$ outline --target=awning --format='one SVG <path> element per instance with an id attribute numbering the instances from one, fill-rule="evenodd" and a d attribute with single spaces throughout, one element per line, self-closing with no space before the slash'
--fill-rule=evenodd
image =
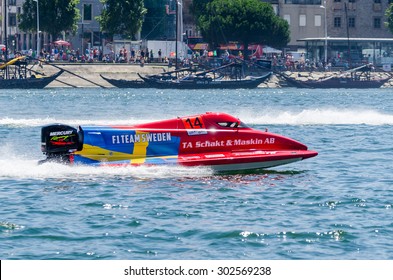
<path id="1" fill-rule="evenodd" d="M 68 42 L 63 40 L 56 40 L 58 41 L 54 41 L 53 44 L 59 46 L 68 46 L 72 45 Z"/>
<path id="2" fill-rule="evenodd" d="M 270 54 L 274 53 L 281 54 L 282 52 L 282 51 L 268 46 L 264 46 L 266 47 L 263 47 L 263 53 L 266 54 Z"/>
<path id="3" fill-rule="evenodd" d="M 239 50 L 243 51 L 244 50 L 244 46 L 243 44 L 235 43 L 230 43 L 228 44 L 221 44 L 219 47 L 219 49 L 224 50 Z M 263 46 L 260 44 L 249 44 L 248 46 L 248 50 L 254 51 L 257 50 Z"/>
<path id="4" fill-rule="evenodd" d="M 196 50 L 204 50 L 206 49 L 207 51 L 208 47 L 208 43 L 198 43 L 191 49 Z"/>
<path id="5" fill-rule="evenodd" d="M 241 44 L 234 43 L 231 43 L 227 44 L 221 44 L 219 47 L 220 50 L 243 50 L 243 45 Z"/>

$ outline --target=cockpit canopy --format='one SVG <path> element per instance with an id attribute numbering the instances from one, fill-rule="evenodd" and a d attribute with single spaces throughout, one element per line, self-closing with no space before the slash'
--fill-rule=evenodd
<path id="1" fill-rule="evenodd" d="M 216 123 L 218 124 L 218 125 L 222 127 L 233 128 L 247 128 L 248 126 L 242 122 L 240 121 L 235 122 L 227 121 L 220 121 Z"/>
<path id="2" fill-rule="evenodd" d="M 220 127 L 227 128 L 249 128 L 246 124 L 242 122 L 238 119 L 228 114 L 224 113 L 217 113 L 207 112 L 207 113 L 203 115 L 204 119 L 205 119 L 216 124 Z"/>

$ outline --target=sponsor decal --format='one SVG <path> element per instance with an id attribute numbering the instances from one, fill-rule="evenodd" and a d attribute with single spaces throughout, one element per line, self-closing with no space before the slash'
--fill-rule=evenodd
<path id="1" fill-rule="evenodd" d="M 207 131 L 205 130 L 187 130 L 187 132 L 189 136 L 202 135 L 207 134 Z"/>
<path id="2" fill-rule="evenodd" d="M 71 130 L 67 130 L 69 131 L 54 131 L 50 132 L 49 136 L 56 136 L 69 135 L 73 133 L 73 131 Z"/>
<path id="3" fill-rule="evenodd" d="M 245 139 L 224 140 L 209 141 L 209 140 L 204 141 L 188 142 L 184 142 L 182 143 L 182 147 L 183 149 L 192 148 L 198 148 L 219 147 L 240 146 L 269 144 L 267 145 L 274 144 L 275 142 L 275 138 L 264 138 L 266 139 L 252 138 L 254 139 L 250 139 L 244 140 Z"/>
<path id="4" fill-rule="evenodd" d="M 51 146 L 52 145 L 56 146 L 61 146 L 73 144 L 76 142 L 72 141 L 71 137 L 75 136 L 75 134 L 70 134 L 70 135 L 52 136 L 50 139 Z"/>
<path id="5" fill-rule="evenodd" d="M 136 143 L 157 142 L 166 142 L 171 141 L 171 133 L 167 132 L 163 132 L 165 133 L 148 133 L 132 134 L 128 134 L 112 135 L 112 144 L 128 144 Z"/>

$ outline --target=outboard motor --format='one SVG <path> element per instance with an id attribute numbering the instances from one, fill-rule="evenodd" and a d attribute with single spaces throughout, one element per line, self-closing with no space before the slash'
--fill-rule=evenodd
<path id="1" fill-rule="evenodd" d="M 83 146 L 83 131 L 80 126 L 78 129 L 67 125 L 59 124 L 55 124 L 42 127 L 41 134 L 41 150 L 47 157 L 46 159 L 39 162 L 39 163 L 43 163 L 47 161 L 53 161 L 66 163 L 70 163 L 70 154 L 76 151 L 82 150 Z"/>

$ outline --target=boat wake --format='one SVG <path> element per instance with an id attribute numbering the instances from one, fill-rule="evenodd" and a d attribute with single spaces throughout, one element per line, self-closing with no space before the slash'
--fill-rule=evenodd
<path id="1" fill-rule="evenodd" d="M 268 110 L 262 113 L 258 112 L 242 111 L 232 113 L 237 117 L 243 120 L 246 124 L 253 125 L 266 125 L 270 124 L 277 125 L 339 125 L 352 124 L 356 125 L 360 124 L 373 125 L 393 125 L 393 114 L 389 114 L 373 110 L 364 109 L 360 110 L 356 109 L 348 110 L 320 108 L 321 109 L 306 109 L 299 111 Z M 66 123 L 73 126 L 82 125 L 130 125 L 151 122 L 159 119 L 141 119 L 137 118 L 125 119 L 117 119 L 109 118 L 104 120 L 74 119 L 38 118 L 33 118 L 29 119 L 23 118 L 19 119 L 13 118 L 5 117 L 0 119 L 0 126 L 15 127 L 34 127 L 57 123 Z"/>
<path id="2" fill-rule="evenodd" d="M 70 119 L 43 118 L 29 118 L 31 119 L 23 118 L 19 119 L 13 118 L 5 117 L 0 119 L 0 126 L 15 127 L 34 127 L 57 123 L 66 123 L 73 126 L 84 125 L 130 125 L 142 123 L 152 121 L 149 119 L 118 119 L 114 120 L 110 118 L 105 120 L 92 120 Z"/>
<path id="3" fill-rule="evenodd" d="M 47 163 L 39 165 L 36 160 L 16 158 L 3 159 L 0 160 L 0 181 L 8 178 L 17 179 L 35 179 L 39 180 L 54 179 L 80 180 L 112 179 L 117 178 L 135 180 L 143 180 L 171 178 L 197 178 L 210 176 L 214 173 L 210 168 L 197 167 L 190 168 L 179 166 L 138 166 L 116 167 L 110 167 L 76 166 L 72 166 L 56 163 Z"/>
<path id="4" fill-rule="evenodd" d="M 267 111 L 262 114 L 258 113 L 241 112 L 239 117 L 246 123 L 250 125 L 257 124 L 266 125 L 264 124 L 281 125 L 358 125 L 362 124 L 371 125 L 393 125 L 393 115 L 380 112 L 373 110 L 358 110 L 322 109 L 306 109 L 298 112 L 292 111 Z"/>

